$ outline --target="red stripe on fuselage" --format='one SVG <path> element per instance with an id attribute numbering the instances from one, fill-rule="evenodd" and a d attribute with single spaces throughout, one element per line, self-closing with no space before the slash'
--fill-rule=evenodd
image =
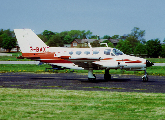
<path id="1" fill-rule="evenodd" d="M 22 56 L 26 58 L 33 58 L 38 60 L 42 62 L 49 63 L 71 63 L 73 62 L 69 61 L 59 58 L 61 57 L 56 57 L 54 56 L 55 52 L 48 52 L 44 53 L 22 53 Z"/>
<path id="2" fill-rule="evenodd" d="M 124 62 L 127 63 L 141 63 L 143 62 L 138 60 L 136 61 Z"/>
<path id="3" fill-rule="evenodd" d="M 50 63 L 73 63 L 70 61 L 64 60 L 60 59 L 62 60 L 40 60 L 41 62 Z"/>
<path id="4" fill-rule="evenodd" d="M 128 59 L 123 59 L 121 60 L 115 60 L 118 61 L 132 61 Z"/>

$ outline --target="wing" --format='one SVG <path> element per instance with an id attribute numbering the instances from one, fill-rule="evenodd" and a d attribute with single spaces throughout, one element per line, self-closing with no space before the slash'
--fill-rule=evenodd
<path id="1" fill-rule="evenodd" d="M 70 61 L 76 65 L 78 65 L 78 67 L 81 67 L 85 69 L 93 68 L 93 69 L 97 70 L 102 66 L 100 65 L 95 62 L 98 61 L 102 60 L 101 57 L 96 57 L 98 56 L 90 57 L 92 56 L 88 57 L 84 58 L 84 57 L 70 56 L 61 56 L 60 58 L 65 60 Z"/>

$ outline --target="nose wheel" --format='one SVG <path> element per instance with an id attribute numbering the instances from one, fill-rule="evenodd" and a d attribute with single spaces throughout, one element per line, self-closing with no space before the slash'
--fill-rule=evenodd
<path id="1" fill-rule="evenodd" d="M 145 74 L 142 78 L 143 83 L 144 82 L 147 82 L 148 80 L 147 74 L 146 76 Z"/>
<path id="2" fill-rule="evenodd" d="M 146 75 L 142 76 L 142 80 L 143 82 L 147 82 L 148 80 L 147 73 L 145 69 L 145 74 Z"/>

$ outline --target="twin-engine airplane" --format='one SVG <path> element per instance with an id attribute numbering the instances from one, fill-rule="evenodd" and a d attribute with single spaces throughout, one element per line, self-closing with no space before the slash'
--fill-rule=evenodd
<path id="1" fill-rule="evenodd" d="M 132 71 L 145 71 L 145 75 L 142 78 L 143 81 L 148 81 L 147 72 L 146 73 L 146 68 L 151 66 L 154 64 L 153 63 L 145 59 L 137 57 L 127 55 L 117 49 L 108 47 L 100 47 L 92 48 L 89 43 L 89 48 L 74 48 L 54 47 L 50 47 L 45 44 L 31 29 L 14 29 L 15 34 L 22 53 L 22 56 L 18 57 L 20 58 L 24 58 L 31 59 L 52 65 L 53 67 L 60 68 L 62 67 L 65 68 L 73 69 L 88 70 L 88 80 L 93 81 L 91 80 L 96 80 L 96 76 L 93 74 L 93 70 L 105 69 L 104 79 L 106 80 L 106 81 L 111 79 L 111 75 L 109 74 L 109 70 L 112 69 L 121 69 Z"/>

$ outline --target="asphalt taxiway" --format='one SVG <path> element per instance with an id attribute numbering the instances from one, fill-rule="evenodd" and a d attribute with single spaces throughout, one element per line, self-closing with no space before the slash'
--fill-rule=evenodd
<path id="1" fill-rule="evenodd" d="M 91 82 L 87 80 L 87 74 L 66 73 L 45 74 L 24 73 L 0 73 L 0 88 L 10 88 L 31 89 L 56 89 L 73 90 L 77 90 L 98 91 L 107 91 L 128 92 L 136 92 L 157 93 L 165 93 L 165 76 L 148 76 L 150 81 L 146 82 L 142 82 L 141 77 L 142 76 L 130 75 L 112 75 L 112 80 L 107 82 L 103 80 L 103 74 L 96 74 L 97 79 L 95 82 Z"/>
<path id="2" fill-rule="evenodd" d="M 41 62 L 39 61 L 0 61 L 0 64 L 35 64 L 37 65 Z M 154 66 L 165 66 L 165 63 L 154 63 L 153 67 Z"/>

